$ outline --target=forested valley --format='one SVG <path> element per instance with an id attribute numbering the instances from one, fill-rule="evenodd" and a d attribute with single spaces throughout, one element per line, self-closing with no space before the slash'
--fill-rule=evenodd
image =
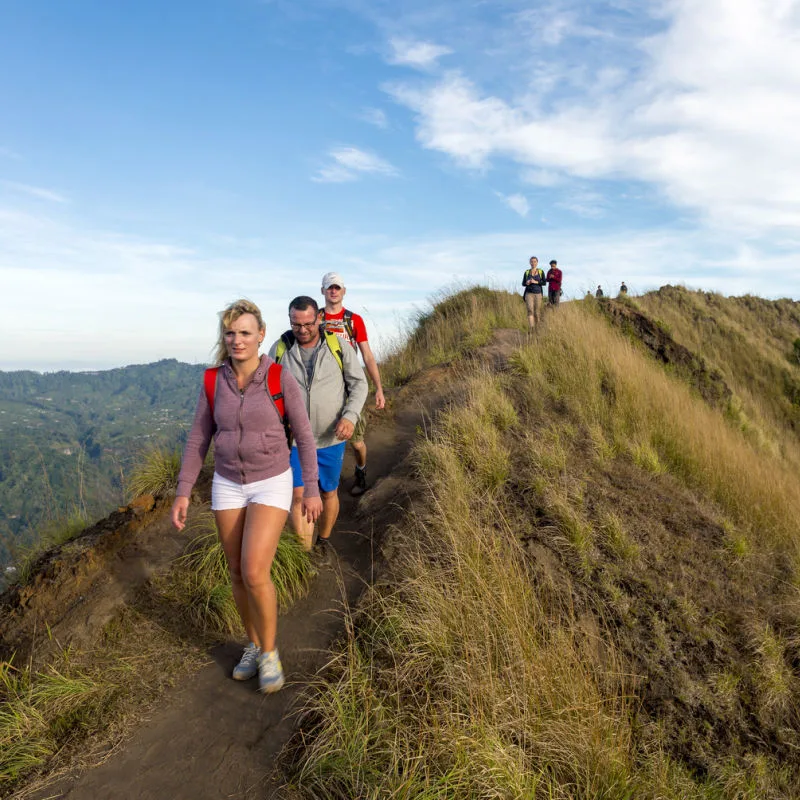
<path id="1" fill-rule="evenodd" d="M 154 363 L 93 372 L 64 372 L 0 371 L 0 566 L 4 570 L 29 549 L 48 527 L 93 521 L 124 502 L 125 476 L 137 454 L 150 447 L 180 447 L 190 423 L 204 366 L 188 364 L 169 359 Z"/>

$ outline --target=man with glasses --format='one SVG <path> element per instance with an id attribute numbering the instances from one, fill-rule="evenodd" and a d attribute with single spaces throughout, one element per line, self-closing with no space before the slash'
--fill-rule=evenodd
<path id="1" fill-rule="evenodd" d="M 272 345 L 268 355 L 290 370 L 304 392 L 307 410 L 316 442 L 320 490 L 324 509 L 318 521 L 318 547 L 323 554 L 327 551 L 328 541 L 339 513 L 338 487 L 346 443 L 352 435 L 368 393 L 368 383 L 355 351 L 348 347 L 339 347 L 337 339 L 321 332 L 321 315 L 316 301 L 306 296 L 298 296 L 289 305 L 290 330 Z M 293 475 L 293 499 L 290 517 L 293 527 L 305 549 L 310 550 L 314 540 L 314 525 L 306 520 L 302 512 L 303 480 L 297 449 L 293 446 L 290 458 Z"/>
<path id="2" fill-rule="evenodd" d="M 382 410 L 385 406 L 385 399 L 378 366 L 368 341 L 366 327 L 361 316 L 344 308 L 343 301 L 346 293 L 346 289 L 341 275 L 335 272 L 327 272 L 322 279 L 322 293 L 325 299 L 325 306 L 322 315 L 326 331 L 335 335 L 361 353 L 365 369 L 375 386 L 375 409 Z M 367 448 L 364 439 L 366 424 L 366 417 L 363 413 L 350 440 L 355 456 L 355 467 L 354 482 L 350 492 L 354 496 L 362 495 L 367 488 L 366 466 L 367 462 Z"/>

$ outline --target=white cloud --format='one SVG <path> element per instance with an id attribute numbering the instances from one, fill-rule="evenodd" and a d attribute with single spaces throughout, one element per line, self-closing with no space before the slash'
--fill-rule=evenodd
<path id="1" fill-rule="evenodd" d="M 510 195 L 506 195 L 496 191 L 496 194 L 504 203 L 507 207 L 514 211 L 522 217 L 527 217 L 530 209 L 529 203 L 527 199 L 524 195 L 517 193 Z"/>
<path id="2" fill-rule="evenodd" d="M 333 162 L 323 168 L 311 179 L 317 182 L 348 182 L 353 181 L 366 174 L 388 176 L 392 177 L 398 175 L 398 171 L 392 164 L 376 155 L 354 147 L 339 147 L 331 150 L 329 154 Z"/>
<path id="3" fill-rule="evenodd" d="M 604 196 L 598 192 L 588 191 L 572 191 L 565 194 L 553 205 L 570 211 L 578 216 L 593 219 L 597 219 L 603 216 L 606 212 L 607 202 Z"/>
<path id="4" fill-rule="evenodd" d="M 438 59 L 453 52 L 450 48 L 427 42 L 404 39 L 392 38 L 389 43 L 393 51 L 388 59 L 390 64 L 407 66 L 423 70 L 428 70 L 437 66 Z"/>
<path id="5" fill-rule="evenodd" d="M 382 109 L 368 107 L 363 109 L 358 118 L 369 124 L 382 129 L 388 128 L 388 119 L 386 114 Z"/>
<path id="6" fill-rule="evenodd" d="M 669 283 L 739 295 L 758 289 L 768 296 L 800 296 L 800 281 L 794 249 L 778 252 L 757 241 L 738 245 L 729 237 L 698 230 L 590 232 L 583 227 L 417 239 L 344 234 L 338 238 L 291 240 L 281 252 L 271 239 L 222 237 L 227 256 L 214 256 L 216 250 L 80 227 L 0 208 L 0 316 L 9 335 L 0 338 L 0 369 L 103 368 L 173 357 L 192 362 L 207 361 L 216 336 L 217 312 L 235 297 L 248 296 L 262 307 L 271 341 L 285 328 L 287 300 L 300 293 L 317 293 L 323 264 L 343 274 L 349 286 L 348 307 L 365 314 L 374 348 L 382 352 L 396 340 L 413 312 L 444 287 L 479 283 L 516 290 L 529 256 L 537 255 L 543 264 L 556 257 L 565 272 L 565 295 L 577 298 L 599 283 L 614 292 L 624 278 L 634 294 Z M 25 330 L 23 351 L 16 332 Z M 229 255 L 236 243 L 242 244 L 235 255 Z"/>
<path id="7" fill-rule="evenodd" d="M 673 205 L 694 211 L 713 225 L 753 233 L 800 226 L 800 149 L 795 145 L 800 124 L 800 3 L 796 0 L 740 0 L 733 7 L 725 0 L 673 0 L 659 7 L 661 31 L 645 37 L 618 36 L 614 41 L 620 61 L 609 65 L 580 46 L 594 29 L 570 30 L 571 18 L 554 12 L 542 37 L 560 43 L 557 62 L 542 82 L 533 73 L 528 87 L 511 87 L 507 96 L 499 90 L 485 91 L 461 67 L 428 84 L 398 83 L 385 87 L 391 97 L 417 114 L 417 139 L 423 147 L 443 152 L 468 169 L 486 169 L 498 158 L 518 163 L 524 175 L 572 178 L 637 181 L 655 186 Z"/>
<path id="8" fill-rule="evenodd" d="M 69 202 L 68 198 L 62 194 L 52 190 L 16 182 L 3 180 L 2 185 L 14 191 L 23 193 L 33 197 L 51 202 L 60 203 L 65 203 Z"/>

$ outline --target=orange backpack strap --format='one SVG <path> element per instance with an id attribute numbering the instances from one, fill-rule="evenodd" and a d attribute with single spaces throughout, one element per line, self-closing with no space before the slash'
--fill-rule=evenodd
<path id="1" fill-rule="evenodd" d="M 292 437 L 290 424 L 286 418 L 285 409 L 285 403 L 281 385 L 282 367 L 279 363 L 274 363 L 269 366 L 266 379 L 267 387 L 267 391 L 277 411 L 285 431 L 288 445 L 291 448 Z"/>
<path id="2" fill-rule="evenodd" d="M 213 421 L 215 393 L 217 378 L 219 367 L 207 368 L 204 373 L 204 385 L 205 393 L 211 414 L 212 419 Z"/>

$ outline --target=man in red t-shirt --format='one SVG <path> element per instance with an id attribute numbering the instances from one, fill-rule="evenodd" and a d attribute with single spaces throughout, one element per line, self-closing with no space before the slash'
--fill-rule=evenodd
<path id="1" fill-rule="evenodd" d="M 548 300 L 550 305 L 554 306 L 559 304 L 561 294 L 562 272 L 557 266 L 557 261 L 554 259 L 549 262 L 550 268 L 546 276 L 546 281 L 548 284 Z"/>
<path id="2" fill-rule="evenodd" d="M 343 302 L 346 291 L 342 277 L 338 273 L 330 272 L 324 275 L 322 281 L 322 293 L 325 298 L 325 308 L 321 313 L 326 331 L 332 333 L 361 353 L 366 371 L 375 386 L 375 406 L 379 411 L 385 407 L 385 399 L 377 363 L 369 345 L 366 328 L 362 316 L 344 309 Z M 367 489 L 366 475 L 367 449 L 364 439 L 366 424 L 366 417 L 363 410 L 350 441 L 353 446 L 356 462 L 354 481 L 351 494 L 357 497 Z"/>

